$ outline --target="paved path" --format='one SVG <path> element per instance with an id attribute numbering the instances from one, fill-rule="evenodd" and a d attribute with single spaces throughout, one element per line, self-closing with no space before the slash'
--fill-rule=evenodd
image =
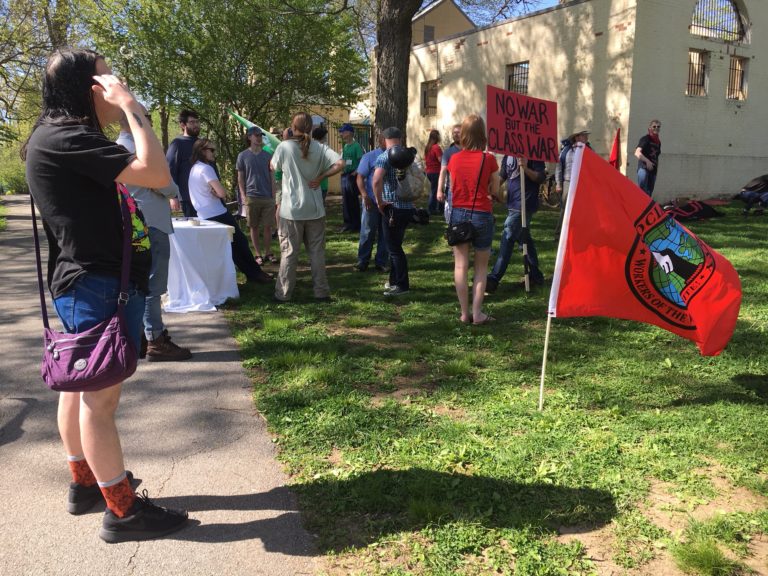
<path id="1" fill-rule="evenodd" d="M 39 375 L 42 326 L 39 313 L 29 199 L 23 196 L 0 198 L 7 208 L 7 228 L 0 236 L 0 574 L 12 576 L 92 574 L 106 576 L 129 575 L 168 576 L 306 575 L 316 572 L 315 553 L 310 535 L 303 530 L 295 499 L 285 486 L 286 478 L 275 458 L 274 448 L 263 420 L 253 408 L 249 382 L 242 370 L 237 348 L 221 313 L 165 315 L 175 341 L 193 349 L 194 359 L 181 363 L 141 363 L 135 375 L 124 386 L 118 420 L 127 464 L 151 496 L 163 505 L 187 508 L 195 523 L 163 540 L 109 545 L 97 538 L 102 515 L 99 511 L 76 517 L 67 514 L 65 506 L 69 475 L 64 452 L 56 428 L 56 394 L 47 390 Z"/>

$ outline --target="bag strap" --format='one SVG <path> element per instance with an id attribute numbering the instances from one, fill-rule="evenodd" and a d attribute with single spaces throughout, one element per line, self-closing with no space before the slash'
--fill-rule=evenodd
<path id="1" fill-rule="evenodd" d="M 482 157 L 480 169 L 477 180 L 475 194 L 473 200 L 472 208 L 470 214 L 470 219 L 473 214 L 478 192 L 479 190 L 479 185 L 482 175 L 486 154 L 485 152 L 482 152 Z M 452 223 L 454 211 L 455 210 L 451 210 L 451 215 L 449 219 L 449 227 Z"/>
<path id="2" fill-rule="evenodd" d="M 125 198 L 127 192 L 121 184 L 116 184 L 119 195 L 123 222 L 123 243 L 121 273 L 120 292 L 118 299 L 118 312 L 122 313 L 124 307 L 128 301 L 128 288 L 130 273 L 131 251 L 131 218 Z M 36 264 L 41 311 L 44 327 L 49 330 L 49 324 L 42 272 L 42 263 L 41 259 L 39 235 L 34 200 L 30 192 L 30 201 L 33 225 L 33 233 L 35 244 Z"/>
<path id="3" fill-rule="evenodd" d="M 482 157 L 479 175 L 477 180 L 475 193 L 471 210 L 470 219 L 473 214 L 475 205 L 479 189 L 479 184 L 481 180 L 486 154 L 487 153 L 483 152 Z"/>

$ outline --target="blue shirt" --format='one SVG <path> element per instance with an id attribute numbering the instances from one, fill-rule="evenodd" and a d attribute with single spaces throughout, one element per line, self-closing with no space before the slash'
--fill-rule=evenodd
<path id="1" fill-rule="evenodd" d="M 512 156 L 504 156 L 501 163 L 500 176 L 501 180 L 507 180 L 507 205 L 508 209 L 517 210 L 521 210 L 520 177 L 520 170 L 517 159 Z M 539 204 L 538 200 L 539 184 L 531 180 L 526 174 L 525 178 L 526 188 L 526 211 L 531 214 L 538 210 Z M 543 174 L 545 171 L 545 165 L 543 161 L 528 160 L 527 165 L 529 169 Z"/>
<path id="2" fill-rule="evenodd" d="M 379 148 L 376 148 L 363 155 L 357 168 L 357 173 L 364 178 L 366 192 L 369 198 L 375 202 L 375 196 L 373 190 L 373 174 L 375 170 L 375 165 L 376 161 L 383 151 Z"/>
<path id="3" fill-rule="evenodd" d="M 447 167 L 449 161 L 452 156 L 462 149 L 456 144 L 451 144 L 443 153 L 442 157 L 441 166 L 443 167 Z M 445 193 L 450 192 L 450 174 L 446 172 L 445 181 Z"/>
<path id="4" fill-rule="evenodd" d="M 388 152 L 385 151 L 378 156 L 375 165 L 376 170 L 380 168 L 385 170 L 384 179 L 384 183 L 382 197 L 383 202 L 393 204 L 395 208 L 402 209 L 414 209 L 413 201 L 404 202 L 397 199 L 396 194 L 398 187 L 398 183 L 396 173 L 396 169 L 390 166 L 388 158 Z"/>

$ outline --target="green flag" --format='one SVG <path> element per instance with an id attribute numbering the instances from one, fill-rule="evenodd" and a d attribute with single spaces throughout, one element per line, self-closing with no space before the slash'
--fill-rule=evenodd
<path id="1" fill-rule="evenodd" d="M 280 142 L 280 141 L 277 137 L 262 128 L 256 124 L 248 120 L 228 109 L 228 113 L 236 120 L 247 129 L 252 127 L 256 128 L 266 135 L 267 143 L 264 147 L 264 150 L 271 154 Z"/>

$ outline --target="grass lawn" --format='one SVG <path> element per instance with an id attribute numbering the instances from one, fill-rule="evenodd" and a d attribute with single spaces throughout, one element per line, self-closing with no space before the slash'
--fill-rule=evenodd
<path id="1" fill-rule="evenodd" d="M 743 303 L 735 335 L 721 357 L 701 357 L 693 343 L 651 326 L 606 318 L 554 319 L 550 343 L 545 410 L 536 411 L 549 289 L 534 289 L 528 296 L 516 286 L 522 265 L 517 261 L 486 307 L 499 321 L 481 327 L 462 326 L 452 280 L 453 261 L 438 222 L 409 228 L 406 237 L 412 292 L 392 302 L 382 296 L 385 275 L 353 272 L 357 243 L 353 236 L 339 234 L 338 206 L 331 207 L 326 259 L 335 302 L 321 305 L 313 302 L 309 270 L 302 270 L 293 304 L 273 303 L 271 288 L 245 288 L 241 300 L 228 306 L 228 316 L 254 383 L 254 403 L 267 419 L 301 505 L 309 532 L 316 535 L 326 574 L 397 575 L 509 574 L 530 575 L 601 574 L 768 574 L 768 339 L 768 256 L 765 218 L 743 219 L 736 205 L 724 208 L 726 218 L 690 224 L 691 229 L 734 264 L 743 282 Z M 532 222 L 543 270 L 549 278 L 554 267 L 556 212 L 541 211 Z M 504 214 L 498 213 L 495 248 Z"/>

